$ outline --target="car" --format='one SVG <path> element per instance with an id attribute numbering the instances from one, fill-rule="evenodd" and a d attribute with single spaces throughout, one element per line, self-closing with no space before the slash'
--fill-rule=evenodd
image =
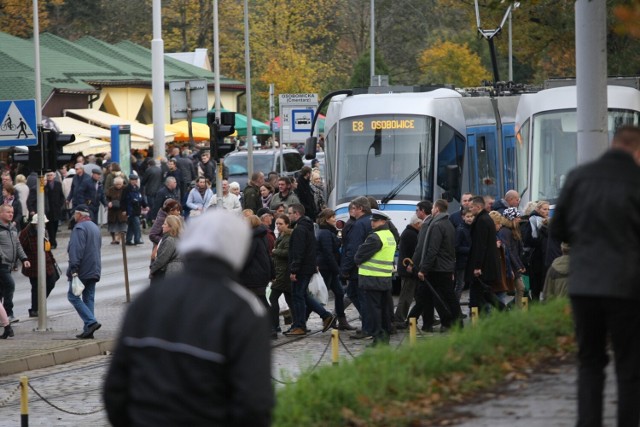
<path id="1" fill-rule="evenodd" d="M 303 162 L 302 157 L 298 151 L 294 149 L 283 149 L 284 165 L 282 173 L 280 171 L 280 149 L 253 150 L 253 172 L 263 172 L 266 178 L 270 171 L 275 171 L 280 175 L 294 177 L 300 170 L 303 166 Z M 229 182 L 235 181 L 239 183 L 241 190 L 245 188 L 248 182 L 248 168 L 247 164 L 248 152 L 244 151 L 235 151 L 226 155 L 224 159 L 224 165 L 229 169 Z"/>

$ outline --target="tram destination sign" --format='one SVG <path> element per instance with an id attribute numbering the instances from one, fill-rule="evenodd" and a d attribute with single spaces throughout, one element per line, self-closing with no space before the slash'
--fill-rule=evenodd
<path id="1" fill-rule="evenodd" d="M 281 142 L 285 144 L 304 143 L 309 135 L 310 136 L 311 127 L 316 111 L 318 104 L 318 94 L 279 94 L 279 111 L 281 123 L 280 134 Z"/>

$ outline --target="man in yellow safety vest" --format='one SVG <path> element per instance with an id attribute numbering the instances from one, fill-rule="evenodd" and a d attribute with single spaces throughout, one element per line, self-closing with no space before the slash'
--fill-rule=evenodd
<path id="1" fill-rule="evenodd" d="M 373 337 L 373 344 L 388 343 L 391 321 L 390 313 L 388 309 L 391 297 L 393 265 L 396 248 L 396 241 L 388 225 L 389 218 L 385 213 L 372 208 L 371 221 L 372 231 L 357 251 L 354 258 L 354 262 L 358 265 L 359 289 L 364 292 L 366 306 L 365 315 L 369 317 L 367 324 L 371 325 L 371 333 Z"/>

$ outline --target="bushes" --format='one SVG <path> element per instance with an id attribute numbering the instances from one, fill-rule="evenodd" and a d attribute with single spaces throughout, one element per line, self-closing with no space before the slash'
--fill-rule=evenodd
<path id="1" fill-rule="evenodd" d="M 546 305 L 537 305 L 527 312 L 515 311 L 495 314 L 480 320 L 476 326 L 469 326 L 446 335 L 419 340 L 415 347 L 403 346 L 397 350 L 390 347 L 379 347 L 367 351 L 356 359 L 301 375 L 296 383 L 288 386 L 278 392 L 274 421 L 275 426 L 303 426 L 382 425 L 406 424 L 411 419 L 427 417 L 435 407 L 470 392 L 485 388 L 513 375 L 546 357 L 573 349 L 572 332 L 573 325 L 566 300 L 559 300 Z"/>

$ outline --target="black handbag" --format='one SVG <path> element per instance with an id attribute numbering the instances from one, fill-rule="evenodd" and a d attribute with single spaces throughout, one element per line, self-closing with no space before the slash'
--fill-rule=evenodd
<path id="1" fill-rule="evenodd" d="M 111 207 L 114 209 L 120 209 L 121 206 L 120 201 L 121 200 L 112 200 L 111 203 Z"/>

